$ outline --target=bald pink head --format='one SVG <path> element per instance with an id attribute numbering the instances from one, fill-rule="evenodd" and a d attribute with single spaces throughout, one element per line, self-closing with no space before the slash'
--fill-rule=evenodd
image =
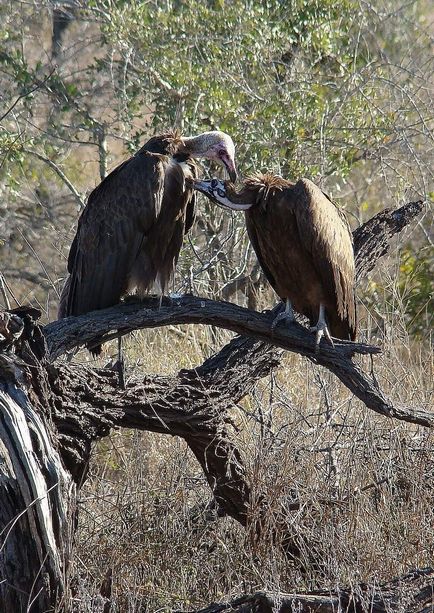
<path id="1" fill-rule="evenodd" d="M 201 134 L 195 137 L 184 137 L 182 138 L 186 151 L 193 157 L 209 159 L 225 167 L 229 174 L 231 181 L 236 182 L 237 176 L 235 161 L 235 146 L 230 136 L 224 132 L 218 131 L 209 131 Z"/>

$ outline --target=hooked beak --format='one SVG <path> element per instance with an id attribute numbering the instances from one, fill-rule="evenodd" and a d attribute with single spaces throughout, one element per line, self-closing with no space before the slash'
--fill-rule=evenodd
<path id="1" fill-rule="evenodd" d="M 231 165 L 225 162 L 224 163 L 226 168 L 228 172 L 231 182 L 234 183 L 237 181 L 237 172 L 235 168 L 235 166 L 232 161 L 231 164 Z"/>
<path id="2" fill-rule="evenodd" d="M 230 179 L 232 183 L 235 183 L 237 179 L 237 173 L 234 161 L 234 160 L 227 154 L 220 156 L 220 159 L 222 163 L 225 167 L 229 175 Z"/>
<path id="3" fill-rule="evenodd" d="M 219 206 L 226 209 L 244 211 L 249 209 L 254 205 L 245 203 L 236 203 L 231 201 L 227 196 L 225 190 L 221 189 L 216 189 L 215 180 L 194 180 L 193 185 L 194 189 L 198 190 L 206 196 L 213 202 Z"/>

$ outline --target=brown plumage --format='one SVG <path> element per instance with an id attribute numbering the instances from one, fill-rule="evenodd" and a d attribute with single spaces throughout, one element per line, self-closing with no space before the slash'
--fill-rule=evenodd
<path id="1" fill-rule="evenodd" d="M 308 179 L 301 179 L 295 184 L 274 175 L 264 174 L 251 177 L 245 180 L 242 190 L 237 193 L 232 185 L 216 180 L 195 182 L 195 187 L 221 206 L 245 211 L 246 225 L 251 242 L 266 277 L 282 300 L 291 302 L 295 310 L 309 318 L 311 325 L 316 325 L 321 305 L 325 308 L 325 316 L 331 336 L 343 339 L 354 340 L 356 336 L 356 311 L 354 289 L 354 258 L 351 232 L 344 215 L 319 188 Z"/>
<path id="2" fill-rule="evenodd" d="M 163 294 L 166 289 L 174 271 L 185 234 L 192 225 L 194 217 L 195 195 L 189 179 L 196 177 L 195 158 L 206 158 L 225 165 L 232 179 L 236 178 L 233 143 L 229 136 L 221 132 L 208 132 L 195 137 L 181 137 L 175 134 L 165 134 L 151 138 L 136 154 L 113 170 L 93 191 L 79 220 L 77 231 L 70 250 L 68 261 L 68 277 L 61 296 L 58 316 L 61 318 L 111 306 L 119 302 L 124 293 L 136 291 L 140 295 L 146 294 L 155 283 Z"/>

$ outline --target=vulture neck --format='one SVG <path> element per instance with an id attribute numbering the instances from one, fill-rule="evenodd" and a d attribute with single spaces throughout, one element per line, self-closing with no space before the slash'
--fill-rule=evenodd
<path id="1" fill-rule="evenodd" d="M 207 134 L 201 134 L 194 137 L 181 137 L 182 143 L 179 148 L 179 152 L 189 155 L 193 157 L 202 157 L 204 153 L 206 153 L 209 147 L 209 140 Z"/>
<path id="2" fill-rule="evenodd" d="M 243 189 L 238 194 L 235 190 L 231 185 L 226 185 L 226 196 L 224 199 L 225 202 L 222 201 L 223 206 L 226 206 L 234 210 L 248 210 L 252 208 L 255 204 L 255 199 L 252 195 L 252 191 Z"/>

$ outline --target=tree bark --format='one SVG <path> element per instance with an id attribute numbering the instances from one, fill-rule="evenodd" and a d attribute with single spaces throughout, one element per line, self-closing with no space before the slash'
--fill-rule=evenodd
<path id="1" fill-rule="evenodd" d="M 84 481 L 93 443 L 108 433 L 112 427 L 128 427 L 180 436 L 185 439 L 199 462 L 220 508 L 245 526 L 249 524 L 251 495 L 238 449 L 228 436 L 228 410 L 250 392 L 257 381 L 278 365 L 283 349 L 296 352 L 334 372 L 368 407 L 384 415 L 431 427 L 434 422 L 432 415 L 423 410 L 395 406 L 352 360 L 355 354 L 376 354 L 380 349 L 361 343 L 338 342 L 334 348 L 324 342 L 319 355 L 315 354 L 313 337 L 299 324 L 271 332 L 270 324 L 275 312 L 261 314 L 229 304 L 187 296 L 158 307 L 152 299 L 139 303 L 128 303 L 77 318 L 70 318 L 41 327 L 37 325 L 38 310 L 27 307 L 0 314 L 0 498 L 0 611 L 49 611 L 62 601 L 75 524 L 76 490 Z M 82 344 L 119 335 L 138 328 L 176 323 L 210 323 L 241 333 L 215 355 L 196 368 L 180 371 L 174 378 L 151 375 L 131 380 L 126 389 L 120 393 L 116 374 L 107 370 L 55 363 L 57 357 Z M 382 212 L 354 233 L 358 279 L 373 267 L 377 259 L 387 251 L 390 238 L 421 212 L 423 203 L 407 204 L 397 211 Z M 288 538 L 287 543 L 289 553 L 297 555 L 297 545 Z"/>
<path id="2" fill-rule="evenodd" d="M 65 574 L 72 548 L 76 492 L 76 485 L 65 467 L 56 443 L 56 436 L 47 419 L 46 406 L 39 405 L 39 399 L 33 392 L 27 369 L 20 369 L 14 360 L 6 354 L 0 354 L 0 500 L 0 610 L 5 612 L 34 611 L 49 611 L 63 593 Z"/>
<path id="3" fill-rule="evenodd" d="M 341 611 L 347 613 L 420 613 L 429 613 L 433 610 L 434 602 L 434 567 L 413 571 L 404 576 L 379 585 L 371 585 L 361 584 L 350 589 L 329 590 L 292 594 L 273 594 L 261 592 L 240 597 L 228 603 L 215 603 L 205 608 L 189 613 L 220 613 L 226 611 L 233 613 L 294 613 L 335 613 Z"/>

